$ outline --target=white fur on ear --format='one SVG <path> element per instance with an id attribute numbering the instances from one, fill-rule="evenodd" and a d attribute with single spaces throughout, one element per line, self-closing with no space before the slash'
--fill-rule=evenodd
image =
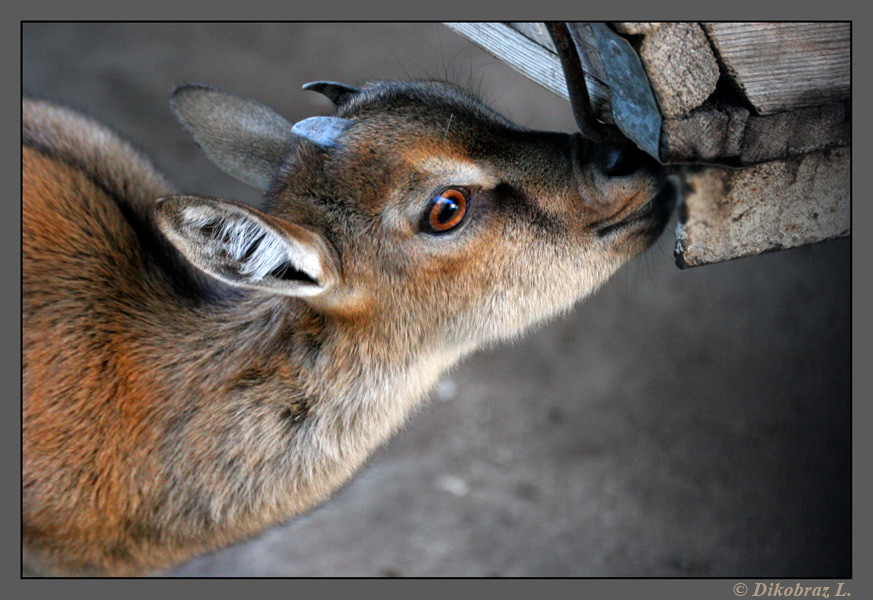
<path id="1" fill-rule="evenodd" d="M 203 243 L 208 247 L 211 254 L 224 255 L 229 263 L 235 264 L 239 273 L 252 283 L 261 281 L 270 275 L 285 270 L 286 277 L 289 268 L 299 271 L 301 280 L 317 283 L 321 278 L 322 270 L 317 256 L 301 252 L 278 232 L 244 214 L 224 214 L 220 220 L 216 220 L 215 211 L 203 206 L 191 206 L 182 209 L 181 215 L 185 227 L 201 233 Z"/>
<path id="2" fill-rule="evenodd" d="M 269 218 L 254 209 L 225 200 L 187 196 L 164 199 L 157 205 L 157 223 L 167 237 L 194 266 L 228 284 L 288 295 L 307 297 L 319 295 L 332 286 L 337 278 L 332 259 L 326 245 L 317 234 L 292 224 L 280 227 L 271 223 Z"/>

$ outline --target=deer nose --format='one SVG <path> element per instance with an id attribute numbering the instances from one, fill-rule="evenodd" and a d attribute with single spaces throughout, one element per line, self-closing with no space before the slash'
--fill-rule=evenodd
<path id="1" fill-rule="evenodd" d="M 606 175 L 615 177 L 629 175 L 648 166 L 652 159 L 647 155 L 632 145 L 598 144 L 594 152 L 593 159 L 598 168 Z"/>

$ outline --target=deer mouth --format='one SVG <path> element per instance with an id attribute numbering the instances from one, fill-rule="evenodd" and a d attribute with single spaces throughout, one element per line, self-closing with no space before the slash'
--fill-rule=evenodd
<path id="1" fill-rule="evenodd" d="M 644 204 L 640 209 L 616 222 L 597 228 L 596 233 L 599 238 L 607 238 L 621 231 L 632 229 L 637 233 L 657 238 L 666 226 L 678 201 L 680 186 L 674 177 L 668 177 L 649 201 Z"/>

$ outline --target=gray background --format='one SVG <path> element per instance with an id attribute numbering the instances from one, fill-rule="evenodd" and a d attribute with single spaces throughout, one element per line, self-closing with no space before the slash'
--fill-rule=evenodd
<path id="1" fill-rule="evenodd" d="M 176 576 L 603 576 L 846 577 L 851 575 L 851 243 L 849 239 L 680 272 L 673 264 L 670 231 L 653 248 L 620 271 L 594 298 L 515 344 L 478 353 L 450 372 L 408 426 L 379 452 L 355 478 L 320 508 L 258 537 L 192 561 L 166 574 Z M 501 113 L 530 128 L 572 131 L 570 107 L 438 24 L 29 24 L 22 28 L 23 92 L 70 105 L 102 119 L 145 152 L 182 190 L 258 203 L 257 193 L 213 168 L 174 122 L 166 101 L 173 86 L 185 82 L 209 83 L 260 100 L 294 120 L 330 111 L 329 101 L 299 87 L 311 80 L 332 79 L 354 84 L 380 78 L 441 77 L 475 90 Z"/>

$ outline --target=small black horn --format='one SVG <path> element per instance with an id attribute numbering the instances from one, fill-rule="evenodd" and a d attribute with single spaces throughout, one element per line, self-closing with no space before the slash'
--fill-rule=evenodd
<path id="1" fill-rule="evenodd" d="M 318 81 L 308 83 L 302 86 L 302 89 L 318 92 L 326 96 L 337 106 L 343 103 L 353 96 L 361 92 L 358 88 L 337 82 L 329 81 Z"/>

